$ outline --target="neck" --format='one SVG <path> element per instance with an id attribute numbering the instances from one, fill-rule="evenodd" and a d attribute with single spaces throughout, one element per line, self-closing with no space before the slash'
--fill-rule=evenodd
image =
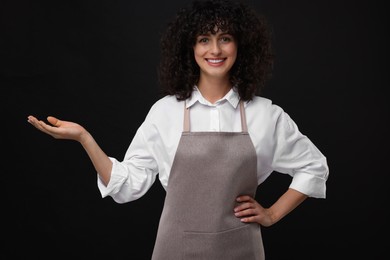
<path id="1" fill-rule="evenodd" d="M 225 96 L 230 90 L 232 88 L 231 84 L 229 80 L 211 79 L 209 79 L 201 78 L 198 83 L 197 85 L 199 90 L 204 98 L 209 101 L 209 102 L 214 103 Z"/>

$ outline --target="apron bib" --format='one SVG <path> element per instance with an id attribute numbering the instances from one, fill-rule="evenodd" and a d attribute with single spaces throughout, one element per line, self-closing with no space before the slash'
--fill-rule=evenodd
<path id="1" fill-rule="evenodd" d="M 248 195 L 255 196 L 257 187 L 257 162 L 255 149 L 248 134 L 243 103 L 240 102 L 242 132 L 190 132 L 189 115 L 189 109 L 185 107 L 184 118 L 184 129 L 175 156 L 170 174 L 164 205 L 160 221 L 153 253 L 152 260 L 264 260 L 264 253 L 260 227 L 257 223 L 243 223 L 234 214 L 233 208 L 237 205 L 236 197 L 240 195 Z"/>

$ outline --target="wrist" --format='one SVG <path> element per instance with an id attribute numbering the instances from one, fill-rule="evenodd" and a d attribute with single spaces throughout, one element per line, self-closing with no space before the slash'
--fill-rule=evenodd
<path id="1" fill-rule="evenodd" d="M 84 129 L 80 134 L 78 140 L 83 146 L 87 145 L 89 143 L 93 140 L 93 138 L 90 133 L 86 130 Z"/>

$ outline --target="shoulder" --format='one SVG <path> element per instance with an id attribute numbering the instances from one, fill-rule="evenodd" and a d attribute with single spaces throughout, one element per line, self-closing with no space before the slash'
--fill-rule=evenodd
<path id="1" fill-rule="evenodd" d="M 251 100 L 246 102 L 246 109 L 249 113 L 253 113 L 258 114 L 258 113 L 274 117 L 274 116 L 278 117 L 280 114 L 284 112 L 284 111 L 279 105 L 275 104 L 274 104 L 272 100 L 264 97 L 256 96 Z"/>
<path id="2" fill-rule="evenodd" d="M 265 108 L 270 106 L 271 104 L 272 106 L 272 100 L 269 99 L 264 97 L 256 96 L 251 100 L 246 102 L 246 105 L 249 107 L 257 107 L 257 108 L 261 107 Z"/>
<path id="3" fill-rule="evenodd" d="M 171 95 L 166 95 L 158 100 L 152 105 L 151 110 L 151 111 L 158 110 L 162 108 L 170 107 L 175 106 L 182 103 L 182 102 L 177 100 L 175 96 Z"/>
<path id="4" fill-rule="evenodd" d="M 184 105 L 183 101 L 178 101 L 175 96 L 165 96 L 155 102 L 151 107 L 146 118 L 146 121 L 151 121 L 155 122 L 156 121 L 165 120 L 171 117 L 175 117 L 178 115 L 182 114 L 184 110 Z"/>
<path id="5" fill-rule="evenodd" d="M 178 101 L 175 96 L 165 96 L 154 103 L 151 107 L 144 121 L 140 127 L 140 131 L 143 133 L 145 140 L 150 140 L 154 142 L 153 146 L 158 145 L 175 143 L 178 139 L 183 129 L 184 107 L 184 101 Z"/>
<path id="6" fill-rule="evenodd" d="M 287 112 L 280 106 L 276 104 L 271 100 L 267 98 L 255 96 L 251 101 L 247 102 L 246 107 L 246 115 L 248 123 L 252 123 L 254 127 L 273 129 L 281 127 L 288 129 L 295 128 L 295 124 Z"/>

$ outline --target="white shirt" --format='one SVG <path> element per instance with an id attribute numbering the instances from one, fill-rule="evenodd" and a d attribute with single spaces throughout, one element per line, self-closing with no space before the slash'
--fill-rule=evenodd
<path id="1" fill-rule="evenodd" d="M 282 108 L 274 104 L 268 99 L 256 96 L 253 100 L 245 103 L 245 109 L 248 132 L 257 153 L 257 180 L 260 185 L 274 171 L 292 176 L 290 187 L 311 197 L 326 198 L 326 182 L 329 172 L 326 158 L 308 138 L 299 131 L 297 126 L 289 116 Z M 172 164 L 183 128 L 184 110 L 184 101 L 177 101 L 174 96 L 166 96 L 157 101 L 151 108 L 144 121 L 138 129 L 125 155 L 124 159 L 120 161 L 111 157 L 113 164 L 110 181 L 106 187 L 98 176 L 98 187 L 103 197 L 110 196 L 118 203 L 124 203 L 138 199 L 146 193 L 153 184 L 158 174 L 161 184 L 166 190 Z M 241 132 L 241 122 L 238 93 L 232 88 L 224 97 L 213 104 L 207 101 L 196 87 L 191 97 L 186 100 L 186 106 L 190 108 L 190 131 L 216 131 Z"/>

